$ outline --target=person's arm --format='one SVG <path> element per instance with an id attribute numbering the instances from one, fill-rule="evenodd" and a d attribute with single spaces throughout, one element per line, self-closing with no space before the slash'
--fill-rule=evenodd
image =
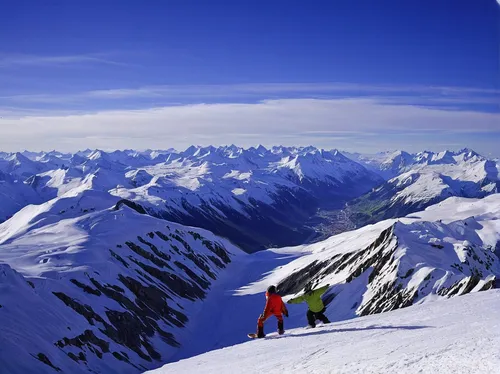
<path id="1" fill-rule="evenodd" d="M 301 303 L 305 300 L 303 295 L 298 297 L 294 298 L 287 301 L 288 304 L 297 304 Z"/>
<path id="2" fill-rule="evenodd" d="M 282 300 L 282 312 L 287 318 L 289 314 L 288 315 L 288 311 L 284 302 Z"/>
<path id="3" fill-rule="evenodd" d="M 320 296 L 324 294 L 326 292 L 330 285 L 328 284 L 318 289 L 313 292 L 315 295 Z"/>
<path id="4" fill-rule="evenodd" d="M 270 306 L 269 299 L 267 299 L 266 302 L 265 307 L 263 313 L 262 313 L 260 318 L 264 320 L 268 318 L 269 317 L 271 313 L 270 310 Z"/>

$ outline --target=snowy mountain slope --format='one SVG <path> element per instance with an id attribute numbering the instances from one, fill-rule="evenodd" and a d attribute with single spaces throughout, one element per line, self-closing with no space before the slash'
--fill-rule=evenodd
<path id="1" fill-rule="evenodd" d="M 231 261 L 245 254 L 228 242 L 204 230 L 188 227 L 154 218 L 136 211 L 140 209 L 131 202 L 124 201 L 102 207 L 116 199 L 101 192 L 83 189 L 80 193 L 71 196 L 65 195 L 38 206 L 28 206 L 0 226 L 0 351 L 1 373 L 52 373 L 58 371 L 69 373 L 101 372 L 106 373 L 135 373 L 160 365 L 178 350 L 188 325 L 219 276 L 231 267 Z"/>
<path id="2" fill-rule="evenodd" d="M 36 191 L 27 184 L 17 179 L 12 175 L 5 173 L 0 170 L 0 223 L 3 222 L 9 218 L 16 212 L 29 204 L 41 203 L 43 199 Z"/>
<path id="3" fill-rule="evenodd" d="M 89 189 L 106 192 L 120 198 L 131 200 L 141 205 L 152 215 L 187 225 L 202 227 L 230 239 L 248 251 L 253 251 L 271 246 L 299 244 L 315 236 L 315 229 L 304 224 L 316 213 L 318 208 L 339 209 L 348 201 L 363 194 L 383 182 L 380 177 L 335 151 L 319 150 L 313 147 L 274 147 L 268 150 L 263 147 L 245 149 L 234 146 L 218 147 L 197 147 L 193 146 L 182 152 L 170 151 L 151 151 L 141 152 L 130 150 L 107 153 L 101 150 L 89 150 L 71 155 L 54 152 L 45 153 L 5 154 L 5 168 L 0 161 L 0 170 L 8 170 L 9 176 L 14 174 L 34 189 L 44 202 L 84 185 Z M 7 166 L 12 163 L 12 159 L 16 159 L 17 170 Z M 15 211 L 9 210 L 6 215 L 12 215 Z"/>
<path id="4" fill-rule="evenodd" d="M 442 152 L 438 153 L 424 152 L 412 155 L 401 152 L 394 154 L 387 160 L 379 165 L 382 174 L 389 169 L 389 174 L 394 176 L 385 183 L 350 203 L 348 209 L 351 219 L 359 225 L 376 222 L 386 218 L 400 217 L 413 212 L 418 211 L 452 196 L 480 198 L 499 191 L 500 185 L 498 170 L 494 161 L 485 158 L 469 150 L 465 149 L 459 152 Z"/>
<path id="5" fill-rule="evenodd" d="M 336 323 L 311 330 L 301 329 L 288 330 L 282 338 L 272 333 L 268 339 L 254 341 L 210 352 L 188 359 L 166 365 L 148 374 L 185 373 L 195 374 L 200 373 L 234 373 L 237 366 L 238 373 L 248 374 L 270 372 L 295 373 L 364 373 L 462 373 L 487 374 L 499 372 L 500 356 L 498 349 L 500 342 L 500 320 L 497 315 L 500 305 L 500 291 L 494 290 L 433 303 L 429 303 L 387 313 Z"/>
<path id="6" fill-rule="evenodd" d="M 39 204 L 55 196 L 55 194 L 47 194 L 37 188 L 41 180 L 45 179 L 50 180 L 45 176 L 55 172 L 51 172 L 52 169 L 56 170 L 60 167 L 64 167 L 64 158 L 59 159 L 54 155 L 42 153 L 29 153 L 30 158 L 24 154 L 26 153 L 0 153 L 0 223 L 5 221 L 25 206 L 31 204 Z M 60 180 L 57 185 L 61 185 Z M 50 186 L 52 181 L 47 184 Z M 75 187 L 74 183 L 71 187 Z"/>

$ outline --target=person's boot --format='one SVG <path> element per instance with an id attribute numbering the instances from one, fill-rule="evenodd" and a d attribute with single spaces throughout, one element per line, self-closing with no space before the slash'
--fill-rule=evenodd
<path id="1" fill-rule="evenodd" d="M 264 338 L 265 336 L 264 331 L 264 327 L 258 326 L 257 333 L 257 338 Z"/>
<path id="2" fill-rule="evenodd" d="M 325 313 L 326 308 L 325 308 L 317 315 L 321 321 L 325 324 L 329 324 L 330 323 L 329 319 L 325 316 L 324 311 Z"/>
<path id="3" fill-rule="evenodd" d="M 308 309 L 307 314 L 308 327 L 305 328 L 314 328 L 316 327 L 316 323 L 315 322 L 316 318 L 315 313 Z"/>
<path id="4" fill-rule="evenodd" d="M 278 321 L 278 331 L 279 335 L 285 334 L 284 333 L 284 322 L 282 321 Z"/>

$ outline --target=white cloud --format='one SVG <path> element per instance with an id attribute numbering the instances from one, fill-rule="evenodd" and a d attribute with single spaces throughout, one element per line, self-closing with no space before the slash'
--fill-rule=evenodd
<path id="1" fill-rule="evenodd" d="M 90 54 L 68 55 L 47 56 L 18 54 L 12 55 L 0 55 L 0 68 L 31 66 L 62 66 L 80 64 L 93 64 L 116 65 L 123 65 L 122 63 L 108 59 L 106 54 Z"/>
<path id="2" fill-rule="evenodd" d="M 329 146 L 336 142 L 344 146 L 350 141 L 366 140 L 373 143 L 381 139 L 373 138 L 384 134 L 433 133 L 431 141 L 445 140 L 450 133 L 479 133 L 500 132 L 500 114 L 468 111 L 451 111 L 405 105 L 388 105 L 373 99 L 283 99 L 262 101 L 254 104 L 239 104 L 231 103 L 186 105 L 135 110 L 117 110 L 83 114 L 9 117 L 0 118 L 0 150 L 45 149 L 75 150 L 89 147 L 109 149 L 122 148 L 164 148 L 175 147 L 182 148 L 191 144 L 223 144 L 234 143 L 246 146 L 260 143 L 267 144 L 312 144 Z"/>
<path id="3" fill-rule="evenodd" d="M 121 100 L 146 98 L 155 99 L 161 98 L 170 99 L 212 99 L 245 97 L 266 98 L 287 97 L 291 95 L 315 97 L 357 97 L 361 95 L 367 97 L 384 97 L 388 100 L 396 102 L 403 101 L 409 102 L 416 99 L 426 101 L 467 103 L 498 102 L 500 95 L 500 90 L 465 87 L 420 86 L 378 85 L 371 85 L 351 83 L 254 83 L 250 84 L 210 85 L 165 85 L 147 86 L 135 88 L 123 88 L 96 90 L 69 93 L 6 95 L 0 96 L 0 100 L 19 102 L 89 102 L 106 100 L 117 102 Z M 77 61 L 79 56 L 61 56 L 62 61 Z M 0 67 L 3 62 L 0 58 Z M 53 58 L 56 62 L 59 58 Z"/>

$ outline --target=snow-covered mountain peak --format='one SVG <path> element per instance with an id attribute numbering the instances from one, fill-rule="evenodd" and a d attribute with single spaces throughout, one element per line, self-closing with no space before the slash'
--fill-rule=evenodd
<path id="1" fill-rule="evenodd" d="M 73 154 L 70 159 L 70 163 L 75 166 L 76 166 L 83 164 L 86 160 L 86 158 L 78 154 Z"/>
<path id="2" fill-rule="evenodd" d="M 110 156 L 105 152 L 97 149 L 91 152 L 87 157 L 90 161 L 105 160 L 109 161 L 111 160 Z"/>
<path id="3" fill-rule="evenodd" d="M 261 154 L 266 153 L 268 150 L 262 145 L 260 144 L 255 148 L 258 153 Z"/>
<path id="4" fill-rule="evenodd" d="M 25 156 L 20 152 L 16 152 L 11 154 L 5 159 L 8 161 L 12 162 L 12 164 L 17 166 L 23 164 L 23 163 L 28 164 L 32 163 L 32 162 L 29 158 Z"/>
<path id="5" fill-rule="evenodd" d="M 429 162 L 429 163 L 454 164 L 456 163 L 455 154 L 452 152 L 448 151 L 445 151 L 434 154 Z"/>
<path id="6" fill-rule="evenodd" d="M 87 157 L 95 151 L 93 150 L 92 150 L 88 148 L 86 149 L 85 150 L 76 152 L 77 155 L 81 156 L 86 158 Z"/>

